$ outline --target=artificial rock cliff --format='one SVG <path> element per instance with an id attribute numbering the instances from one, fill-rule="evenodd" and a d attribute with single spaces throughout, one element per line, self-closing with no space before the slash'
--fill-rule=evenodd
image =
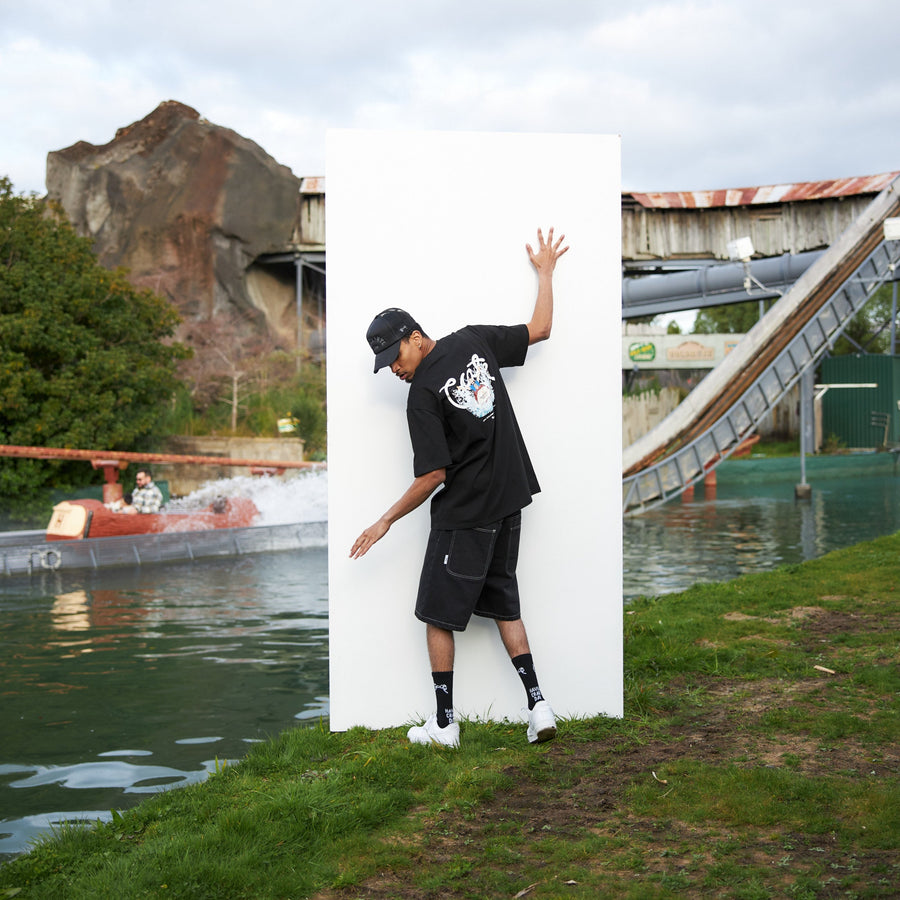
<path id="1" fill-rule="evenodd" d="M 91 238 L 102 263 L 109 267 L 126 266 L 132 282 L 171 299 L 186 321 L 181 333 L 190 332 L 191 323 L 226 314 L 266 332 L 284 346 L 296 346 L 296 294 L 290 272 L 252 277 L 260 254 L 283 251 L 297 240 L 301 180 L 254 143 L 231 130 L 205 121 L 195 109 L 175 101 L 164 102 L 143 119 L 119 130 L 111 142 L 101 147 L 83 141 L 47 155 L 47 196 L 60 202 L 78 232 Z"/>

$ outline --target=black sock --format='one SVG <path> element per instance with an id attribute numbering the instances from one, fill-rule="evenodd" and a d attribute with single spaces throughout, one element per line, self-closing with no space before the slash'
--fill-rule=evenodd
<path id="1" fill-rule="evenodd" d="M 432 672 L 436 698 L 437 722 L 438 727 L 444 728 L 453 722 L 453 671 Z"/>
<path id="2" fill-rule="evenodd" d="M 528 710 L 533 709 L 536 703 L 544 699 L 539 686 L 533 663 L 532 655 L 530 653 L 517 656 L 511 660 L 518 673 L 525 688 L 528 698 Z"/>

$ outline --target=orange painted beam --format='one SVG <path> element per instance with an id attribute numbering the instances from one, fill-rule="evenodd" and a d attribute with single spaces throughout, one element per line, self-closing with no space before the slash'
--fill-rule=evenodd
<path id="1" fill-rule="evenodd" d="M 299 469 L 326 468 L 326 463 L 307 461 L 272 461 L 253 459 L 240 459 L 227 457 L 152 453 L 140 453 L 124 451 L 91 450 L 8 445 L 0 445 L 0 456 L 23 458 L 58 460 L 85 460 L 106 466 L 132 462 L 168 464 L 196 464 L 271 469 Z"/>

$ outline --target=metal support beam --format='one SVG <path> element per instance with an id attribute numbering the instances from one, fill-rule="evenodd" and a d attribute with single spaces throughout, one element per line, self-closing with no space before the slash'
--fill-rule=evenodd
<path id="1" fill-rule="evenodd" d="M 297 360 L 298 372 L 304 346 L 304 321 L 302 304 L 303 296 L 303 278 L 304 260 L 302 255 L 298 254 L 295 258 L 296 282 L 297 335 L 297 349 L 298 353 Z"/>

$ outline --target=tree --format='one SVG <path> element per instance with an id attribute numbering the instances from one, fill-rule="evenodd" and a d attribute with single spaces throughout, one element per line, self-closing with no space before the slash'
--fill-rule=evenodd
<path id="1" fill-rule="evenodd" d="M 207 412 L 215 401 L 225 403 L 230 408 L 230 433 L 237 434 L 239 413 L 247 407 L 247 400 L 250 395 L 268 382 L 272 375 L 272 360 L 276 350 L 270 338 L 254 330 L 249 317 L 236 313 L 223 313 L 201 322 L 195 323 L 187 337 L 193 349 L 193 357 L 180 367 L 180 373 L 189 388 L 194 409 L 202 413 Z"/>
<path id="2" fill-rule="evenodd" d="M 859 353 L 882 354 L 890 352 L 890 322 L 892 310 L 892 285 L 888 283 L 880 287 L 860 311 L 849 321 L 834 345 L 831 355 L 836 356 Z"/>
<path id="3" fill-rule="evenodd" d="M 0 443 L 64 448 L 131 449 L 151 434 L 176 385 L 175 366 L 189 351 L 170 340 L 180 319 L 173 306 L 150 291 L 137 289 L 128 282 L 124 269 L 109 271 L 99 264 L 88 239 L 79 237 L 59 209 L 36 197 L 15 195 L 10 180 L 0 177 Z M 55 482 L 87 481 L 83 462 L 74 471 L 56 464 L 0 458 L 0 497 L 29 498 Z"/>
<path id="4" fill-rule="evenodd" d="M 831 355 L 836 356 L 857 353 L 883 354 L 889 351 L 890 322 L 892 301 L 892 286 L 888 284 L 881 286 L 860 312 L 847 323 L 831 351 Z M 748 332 L 759 318 L 759 301 L 746 301 L 740 303 L 706 308 L 699 311 L 695 323 L 694 332 L 700 334 L 729 333 L 742 334 Z M 764 308 L 767 312 L 776 300 L 764 300 Z"/>
<path id="5" fill-rule="evenodd" d="M 759 319 L 760 315 L 760 305 L 758 299 L 731 304 L 704 308 L 698 312 L 694 326 L 694 333 L 701 334 L 743 334 L 748 332 Z M 765 312 L 776 302 L 771 298 L 763 301 Z"/>

